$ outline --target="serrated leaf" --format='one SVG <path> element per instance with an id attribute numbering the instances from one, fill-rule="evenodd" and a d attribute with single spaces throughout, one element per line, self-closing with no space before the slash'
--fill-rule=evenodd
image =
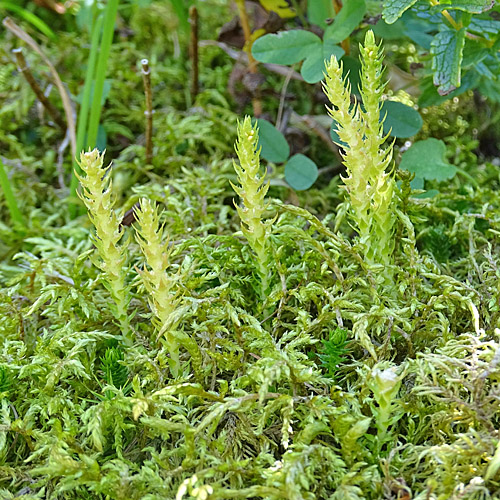
<path id="1" fill-rule="evenodd" d="M 430 138 L 425 140 L 416 142 L 403 154 L 399 168 L 416 174 L 416 176 L 427 180 L 434 180 L 441 181 L 452 178 L 456 174 L 457 170 L 454 166 L 448 163 L 445 157 L 446 151 L 446 146 L 443 141 L 434 138 Z"/>
<path id="2" fill-rule="evenodd" d="M 417 0 L 385 0 L 383 4 L 383 18 L 387 24 L 391 24 L 401 17 L 403 13 L 416 3 Z"/>
<path id="3" fill-rule="evenodd" d="M 266 120 L 258 118 L 257 123 L 259 130 L 259 140 L 258 147 L 262 148 L 261 151 L 261 157 L 273 163 L 281 163 L 286 161 L 290 153 L 290 148 L 284 136 L 276 127 Z"/>
<path id="4" fill-rule="evenodd" d="M 432 81 L 432 78 L 422 80 L 420 86 L 422 93 L 418 100 L 419 107 L 423 108 L 441 104 L 447 100 L 460 95 L 472 88 L 476 87 L 479 83 L 480 76 L 477 72 L 469 71 L 463 77 L 459 88 L 447 95 L 443 96 L 438 94 L 438 92 Z"/>
<path id="5" fill-rule="evenodd" d="M 295 17 L 296 13 L 291 9 L 285 0 L 260 0 L 261 5 L 268 11 L 272 11 L 279 15 L 280 17 L 284 18 L 288 18 Z"/>
<path id="6" fill-rule="evenodd" d="M 329 40 L 325 40 L 321 51 L 316 51 L 306 58 L 301 69 L 301 74 L 307 83 L 317 83 L 323 79 L 325 71 L 325 61 L 328 61 L 333 54 L 339 60 L 344 54 L 344 50 L 339 46 L 333 43 Z"/>
<path id="7" fill-rule="evenodd" d="M 480 35 L 489 34 L 496 36 L 500 33 L 500 21 L 491 19 L 483 19 L 473 18 L 467 27 L 467 30 Z"/>
<path id="8" fill-rule="evenodd" d="M 436 7 L 442 10 L 459 10 L 475 14 L 479 14 L 486 11 L 490 9 L 494 6 L 494 0 L 447 0 L 439 2 Z"/>
<path id="9" fill-rule="evenodd" d="M 318 36 L 311 32 L 303 30 L 291 30 L 280 32 L 276 34 L 268 34 L 256 40 L 252 46 L 252 55 L 258 62 L 286 65 L 294 64 L 301 61 L 315 51 L 322 51 L 322 41 Z"/>
<path id="10" fill-rule="evenodd" d="M 359 25 L 363 19 L 366 11 L 366 5 L 365 0 L 345 0 L 341 10 L 339 12 L 335 18 L 333 24 L 327 27 L 323 39 L 332 41 L 334 43 L 339 43 L 348 38 L 351 34 Z"/>
<path id="11" fill-rule="evenodd" d="M 295 190 L 304 190 L 310 188 L 316 180 L 318 176 L 318 169 L 315 163 L 307 157 L 301 154 L 296 154 L 290 158 L 285 167 L 285 178 L 288 184 Z"/>
<path id="12" fill-rule="evenodd" d="M 463 57 L 463 51 L 465 40 L 465 29 L 463 28 L 458 31 L 454 30 L 448 30 L 438 33 L 434 38 L 431 44 L 431 54 L 433 55 L 432 68 L 434 72 L 434 85 L 438 87 L 438 91 L 440 95 L 447 95 L 460 86 L 461 76 L 461 65 Z"/>
<path id="13" fill-rule="evenodd" d="M 423 121 L 418 111 L 402 103 L 394 101 L 385 101 L 382 107 L 381 113 L 381 117 L 386 116 L 383 127 L 385 135 L 390 132 L 391 137 L 405 138 L 413 136 L 421 130 L 423 123 Z"/>

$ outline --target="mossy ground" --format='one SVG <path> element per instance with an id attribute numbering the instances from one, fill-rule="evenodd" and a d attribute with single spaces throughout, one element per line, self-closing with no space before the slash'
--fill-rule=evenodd
<path id="1" fill-rule="evenodd" d="M 158 19 L 174 23 L 170 9 L 155 1 L 151 9 L 131 9 L 122 13 L 123 33 L 113 46 L 109 74 L 111 88 L 103 117 L 107 138 L 107 163 L 113 158 L 113 188 L 122 214 L 143 197 L 156 202 L 170 243 L 170 269 L 179 297 L 175 333 L 181 345 L 181 370 L 176 380 L 171 376 L 168 346 L 153 323 L 147 293 L 136 270 L 145 264 L 131 227 L 125 228 L 124 241 L 129 241 L 126 280 L 130 290 L 129 317 L 135 343 L 125 347 L 102 274 L 95 265 L 91 225 L 85 213 L 71 221 L 67 207 L 69 172 L 58 168 L 57 150 L 63 138 L 38 111 L 33 94 L 15 70 L 9 51 L 17 42 L 3 32 L 0 50 L 0 140 L 2 155 L 29 229 L 14 231 L 0 193 L 0 498 L 11 499 L 290 499 L 500 499 L 500 309 L 500 210 L 498 161 L 476 154 L 478 120 L 471 95 L 427 113 L 424 134 L 440 135 L 450 145 L 451 161 L 475 178 L 476 186 L 460 175 L 445 183 L 426 186 L 440 192 L 426 199 L 411 191 L 403 174 L 398 194 L 393 286 L 377 287 L 375 276 L 384 269 L 366 266 L 345 208 L 342 180 L 321 175 L 314 188 L 298 194 L 283 186 L 281 167 L 270 169 L 269 219 L 276 217 L 268 240 L 272 272 L 267 298 L 262 298 L 255 256 L 243 236 L 230 182 L 238 182 L 232 163 L 239 113 L 226 88 L 233 61 L 215 46 L 201 50 L 201 94 L 191 103 L 186 83 L 189 77 L 184 34 L 174 41 L 175 26 L 158 28 Z M 87 52 L 81 49 L 83 34 L 71 35 L 73 18 L 56 20 L 67 32 L 46 47 L 73 96 L 80 93 Z M 144 166 L 144 101 L 137 61 L 150 56 L 155 109 L 154 165 Z M 202 38 L 213 38 L 216 28 L 231 16 L 224 2 L 201 2 Z M 311 138 L 308 153 L 328 164 L 336 161 L 317 138 Z M 30 62 L 41 81 L 47 73 L 34 57 Z M 271 113 L 277 111 L 277 98 L 267 97 L 264 108 Z M 279 90 L 280 79 L 269 74 L 268 86 Z M 196 351 L 183 349 L 185 337 L 195 342 Z M 291 84 L 299 99 L 307 91 Z M 319 103 L 307 113 L 323 113 Z M 174 56 L 176 42 L 185 54 Z M 442 118 L 450 128 L 437 126 Z"/>

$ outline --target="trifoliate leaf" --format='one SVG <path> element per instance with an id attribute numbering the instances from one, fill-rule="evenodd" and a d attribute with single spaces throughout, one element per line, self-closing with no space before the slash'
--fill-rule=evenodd
<path id="1" fill-rule="evenodd" d="M 333 43 L 329 40 L 325 40 L 322 51 L 314 51 L 311 55 L 307 57 L 302 66 L 301 70 L 301 74 L 307 83 L 317 83 L 323 79 L 325 70 L 325 61 L 328 61 L 333 54 L 338 60 L 343 56 L 344 50 L 339 46 Z"/>
<path id="2" fill-rule="evenodd" d="M 334 12 L 333 5 L 331 0 L 315 0 L 307 2 L 307 17 L 311 23 L 319 26 L 323 28 L 327 27 L 325 20 L 334 16 Z"/>
<path id="3" fill-rule="evenodd" d="M 325 31 L 324 39 L 332 41 L 334 43 L 339 43 L 348 38 L 351 34 L 359 25 L 363 19 L 366 11 L 366 5 L 365 0 L 348 0 L 344 2 L 343 7 L 335 18 L 333 24 L 327 27 Z"/>
<path id="4" fill-rule="evenodd" d="M 258 61 L 265 63 L 271 63 L 285 65 L 293 64 L 301 61 L 316 51 L 322 52 L 322 41 L 318 36 L 311 32 L 303 30 L 290 30 L 280 32 L 276 34 L 270 34 L 263 36 L 254 42 L 252 49 L 252 55 Z"/>

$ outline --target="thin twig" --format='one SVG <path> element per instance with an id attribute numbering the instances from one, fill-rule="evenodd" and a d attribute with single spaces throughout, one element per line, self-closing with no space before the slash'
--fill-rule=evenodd
<path id="1" fill-rule="evenodd" d="M 283 113 L 287 90 L 289 84 L 293 73 L 293 68 L 290 69 L 286 77 L 281 91 L 279 107 L 277 116 L 276 125 L 276 129 L 280 130 Z"/>
<path id="2" fill-rule="evenodd" d="M 72 152 L 72 156 L 76 157 L 76 143 L 75 120 L 69 96 L 55 68 L 51 62 L 34 39 L 23 30 L 9 18 L 7 17 L 3 19 L 2 24 L 16 36 L 28 44 L 31 48 L 37 52 L 49 68 L 62 100 L 71 142 Z"/>
<path id="3" fill-rule="evenodd" d="M 147 59 L 142 59 L 141 63 L 142 65 L 142 71 L 146 102 L 146 109 L 145 113 L 146 117 L 146 164 L 151 164 L 153 156 L 152 136 L 153 124 L 153 113 L 152 94 L 149 63 Z"/>
<path id="4" fill-rule="evenodd" d="M 191 99 L 194 101 L 199 92 L 199 68 L 198 39 L 199 30 L 198 19 L 198 12 L 196 6 L 191 6 L 189 10 L 189 14 L 191 30 L 190 43 L 190 56 L 192 65 L 191 82 Z"/>
<path id="5" fill-rule="evenodd" d="M 245 43 L 245 48 L 248 58 L 248 68 L 250 73 L 254 74 L 258 74 L 257 62 L 252 55 L 251 52 L 252 35 L 250 27 L 248 15 L 245 4 L 245 0 L 236 0 L 240 21 L 244 33 Z M 258 97 L 253 97 L 252 102 L 254 114 L 255 117 L 259 117 L 262 113 L 262 103 Z"/>
<path id="6" fill-rule="evenodd" d="M 37 98 L 57 125 L 65 132 L 67 127 L 65 122 L 60 113 L 52 103 L 45 95 L 40 86 L 34 77 L 30 69 L 21 48 L 12 49 L 12 53 L 15 55 L 17 64 L 18 70 L 23 76 L 35 94 Z"/>
<path id="7" fill-rule="evenodd" d="M 306 125 L 309 130 L 310 130 L 324 142 L 328 147 L 337 157 L 340 161 L 344 161 L 342 157 L 337 146 L 333 142 L 327 130 L 324 129 L 313 117 L 306 115 L 300 115 L 294 111 L 292 111 L 292 116 L 293 120 L 300 122 Z"/>
<path id="8" fill-rule="evenodd" d="M 248 64 L 248 56 L 245 52 L 234 50 L 225 43 L 212 40 L 202 40 L 199 44 L 200 47 L 211 46 L 216 46 L 223 50 L 227 55 L 233 59 Z M 260 65 L 270 71 L 285 77 L 291 74 L 291 79 L 304 82 L 303 77 L 297 71 L 290 71 L 290 68 L 276 64 L 264 63 Z"/>

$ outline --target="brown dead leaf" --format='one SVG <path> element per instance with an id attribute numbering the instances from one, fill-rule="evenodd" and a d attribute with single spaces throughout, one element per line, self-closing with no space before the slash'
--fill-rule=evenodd
<path id="1" fill-rule="evenodd" d="M 65 5 L 59 2 L 56 2 L 56 0 L 34 0 L 37 5 L 41 7 L 46 8 L 55 12 L 59 14 L 63 14 L 65 13 L 67 9 Z"/>

